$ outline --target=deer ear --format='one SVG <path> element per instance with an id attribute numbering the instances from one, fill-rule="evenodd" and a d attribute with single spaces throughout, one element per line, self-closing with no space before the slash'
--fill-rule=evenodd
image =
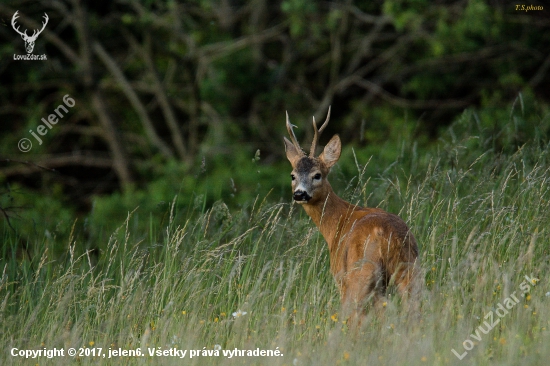
<path id="1" fill-rule="evenodd" d="M 285 149 L 287 158 L 290 162 L 293 167 L 295 163 L 300 157 L 304 156 L 303 155 L 303 152 L 298 150 L 291 141 L 289 141 L 286 137 L 282 137 L 284 138 Z"/>
<path id="2" fill-rule="evenodd" d="M 319 158 L 321 159 L 328 168 L 330 168 L 339 160 L 341 152 L 341 143 L 340 139 L 338 135 L 334 135 L 325 147 L 322 153 Z"/>

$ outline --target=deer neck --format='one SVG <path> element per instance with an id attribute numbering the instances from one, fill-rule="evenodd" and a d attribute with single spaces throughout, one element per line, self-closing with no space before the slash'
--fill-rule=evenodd
<path id="1" fill-rule="evenodd" d="M 327 242 L 331 251 L 334 244 L 338 242 L 338 238 L 342 228 L 346 224 L 350 217 L 357 207 L 356 205 L 353 205 L 342 199 L 335 194 L 330 185 L 327 185 L 326 194 L 325 198 L 317 200 L 315 203 L 302 205 L 306 212 L 311 218 L 316 225 Z"/>

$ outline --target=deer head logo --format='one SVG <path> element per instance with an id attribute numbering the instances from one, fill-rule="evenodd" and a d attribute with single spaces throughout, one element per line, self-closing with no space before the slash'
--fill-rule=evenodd
<path id="1" fill-rule="evenodd" d="M 25 43 L 25 48 L 27 53 L 32 53 L 36 40 L 38 36 L 44 29 L 47 24 L 49 19 L 46 12 L 44 16 L 45 20 L 43 23 L 42 29 L 38 30 L 33 30 L 33 34 L 31 36 L 27 35 L 27 29 L 23 32 L 19 31 L 19 26 L 16 27 L 16 20 L 19 16 L 18 15 L 18 11 L 16 11 L 12 18 L 11 24 L 14 30 L 19 34 L 20 34 Z"/>

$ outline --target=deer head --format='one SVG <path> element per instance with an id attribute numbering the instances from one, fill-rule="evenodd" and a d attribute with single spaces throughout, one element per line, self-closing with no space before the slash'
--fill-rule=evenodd
<path id="1" fill-rule="evenodd" d="M 27 35 L 27 29 L 23 32 L 19 31 L 19 25 L 16 29 L 16 20 L 19 16 L 18 15 L 18 11 L 16 11 L 12 18 L 11 23 L 14 30 L 19 34 L 20 34 L 25 43 L 26 53 L 32 53 L 36 40 L 38 36 L 44 29 L 47 24 L 49 19 L 46 12 L 44 16 L 45 20 L 43 23 L 42 29 L 38 30 L 33 30 L 33 34 L 31 36 Z"/>
<path id="2" fill-rule="evenodd" d="M 327 176 L 332 166 L 338 161 L 341 151 L 341 142 L 338 135 L 334 135 L 326 146 L 319 157 L 315 157 L 315 151 L 319 137 L 329 122 L 330 116 L 330 106 L 329 108 L 326 119 L 320 129 L 317 129 L 317 124 L 313 116 L 313 124 L 314 134 L 309 157 L 304 153 L 298 143 L 287 113 L 286 116 L 286 124 L 288 132 L 292 141 L 284 138 L 286 155 L 291 164 L 293 169 L 291 174 L 292 182 L 293 197 L 296 202 L 300 204 L 312 204 L 325 199 L 331 188 L 327 180 Z"/>

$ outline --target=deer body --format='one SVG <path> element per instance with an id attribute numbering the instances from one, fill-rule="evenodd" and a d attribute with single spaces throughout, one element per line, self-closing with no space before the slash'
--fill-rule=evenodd
<path id="1" fill-rule="evenodd" d="M 406 299 L 416 297 L 418 289 L 418 275 L 415 263 L 418 256 L 418 249 L 416 240 L 403 220 L 397 216 L 377 208 L 360 207 L 347 202 L 336 195 L 327 179 L 331 167 L 338 161 L 341 151 L 341 143 L 337 134 L 330 140 L 319 157 L 314 156 L 317 139 L 328 122 L 331 109 L 323 126 L 318 130 L 313 119 L 315 134 L 310 156 L 306 156 L 298 145 L 287 115 L 287 128 L 293 142 L 284 138 L 287 157 L 293 168 L 291 175 L 294 201 L 301 204 L 318 228 L 328 244 L 331 271 L 340 290 L 343 311 L 349 315 L 356 316 L 362 313 L 368 300 L 372 298 L 376 307 L 380 307 L 387 286 L 392 282 L 396 285 L 399 293 Z"/>

